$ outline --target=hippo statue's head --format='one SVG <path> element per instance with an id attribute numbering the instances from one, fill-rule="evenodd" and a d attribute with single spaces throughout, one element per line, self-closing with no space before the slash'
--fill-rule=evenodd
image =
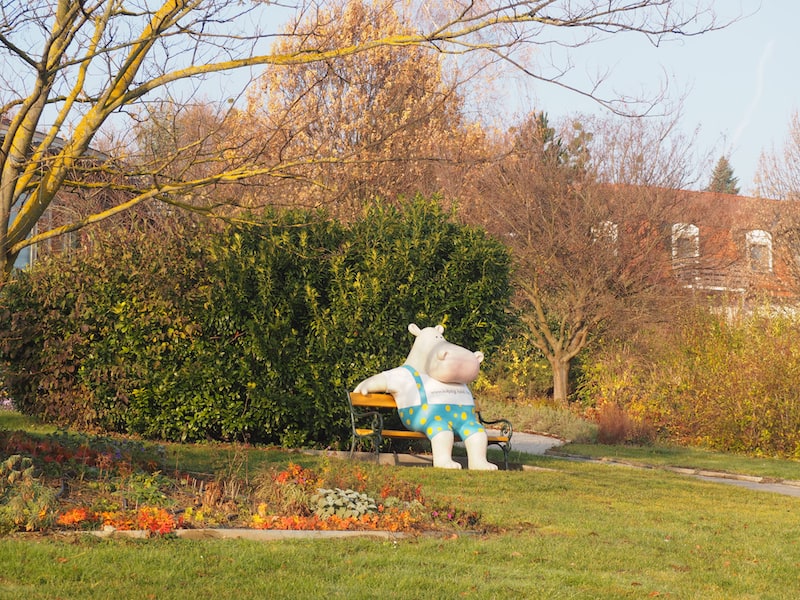
<path id="1" fill-rule="evenodd" d="M 455 344 L 448 342 L 443 335 L 444 328 L 440 325 L 420 329 L 417 325 L 412 323 L 407 328 L 416 338 L 406 361 L 410 365 L 420 372 L 428 375 L 435 379 L 444 383 L 469 383 L 475 380 L 478 376 L 480 364 L 485 356 L 479 351 L 473 352 Z"/>

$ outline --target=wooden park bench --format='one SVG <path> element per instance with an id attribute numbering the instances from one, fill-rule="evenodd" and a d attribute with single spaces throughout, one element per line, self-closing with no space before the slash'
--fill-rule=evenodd
<path id="1" fill-rule="evenodd" d="M 351 415 L 352 433 L 351 456 L 360 440 L 369 439 L 377 456 L 385 439 L 396 439 L 407 440 L 428 439 L 424 433 L 404 429 L 384 429 L 384 411 L 393 411 L 397 408 L 393 395 L 386 393 L 376 393 L 362 394 L 345 390 Z M 511 422 L 505 419 L 485 420 L 476 404 L 476 413 L 481 424 L 487 429 L 488 444 L 497 446 L 503 451 L 505 469 L 509 466 L 508 459 L 513 431 Z"/>

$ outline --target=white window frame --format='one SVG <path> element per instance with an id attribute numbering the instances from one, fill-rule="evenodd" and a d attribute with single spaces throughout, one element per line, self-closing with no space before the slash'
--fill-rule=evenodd
<path id="1" fill-rule="evenodd" d="M 700 255 L 700 244 L 699 229 L 696 225 L 689 223 L 676 223 L 672 225 L 671 238 L 671 251 L 673 260 L 678 260 L 697 259 Z M 684 255 L 680 254 L 680 243 L 683 239 L 687 241 L 690 252 Z"/>
<path id="2" fill-rule="evenodd" d="M 773 269 L 772 235 L 768 232 L 763 230 L 750 230 L 745 234 L 748 265 L 749 269 L 754 272 L 771 273 Z M 759 248 L 764 250 L 764 255 L 761 259 L 756 260 L 753 255 L 753 250 Z"/>

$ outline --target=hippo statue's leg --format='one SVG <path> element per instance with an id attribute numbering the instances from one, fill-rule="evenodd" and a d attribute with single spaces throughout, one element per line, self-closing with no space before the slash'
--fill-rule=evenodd
<path id="1" fill-rule="evenodd" d="M 468 457 L 468 468 L 472 470 L 498 470 L 497 465 L 490 463 L 486 458 L 488 443 L 488 439 L 487 435 L 484 431 L 480 431 L 469 436 L 464 442 Z"/>
<path id="2" fill-rule="evenodd" d="M 456 469 L 461 469 L 461 464 L 452 459 L 452 452 L 454 441 L 454 435 L 452 431 L 443 431 L 430 438 L 431 442 L 433 458 L 433 467 Z"/>

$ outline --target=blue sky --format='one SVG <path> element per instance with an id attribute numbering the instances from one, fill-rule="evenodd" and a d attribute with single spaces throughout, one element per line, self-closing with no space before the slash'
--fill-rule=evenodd
<path id="1" fill-rule="evenodd" d="M 616 35 L 612 39 L 592 45 L 590 50 L 574 55 L 575 72 L 589 72 L 594 68 L 611 67 L 614 88 L 629 94 L 657 91 L 664 80 L 668 80 L 670 97 L 674 99 L 684 96 L 681 125 L 688 133 L 698 129 L 697 141 L 699 154 L 711 153 L 714 163 L 723 154 L 728 156 L 743 195 L 753 192 L 753 178 L 761 151 L 783 147 L 793 111 L 800 109 L 800 82 L 798 62 L 800 58 L 800 1 L 719 0 L 715 8 L 722 18 L 743 14 L 742 18 L 725 29 L 654 47 L 641 37 Z M 602 113 L 602 109 L 576 95 L 538 85 L 531 91 L 537 108 L 547 112 L 552 121 L 562 117 L 585 112 Z M 710 175 L 710 170 L 700 183 L 705 186 Z"/>

